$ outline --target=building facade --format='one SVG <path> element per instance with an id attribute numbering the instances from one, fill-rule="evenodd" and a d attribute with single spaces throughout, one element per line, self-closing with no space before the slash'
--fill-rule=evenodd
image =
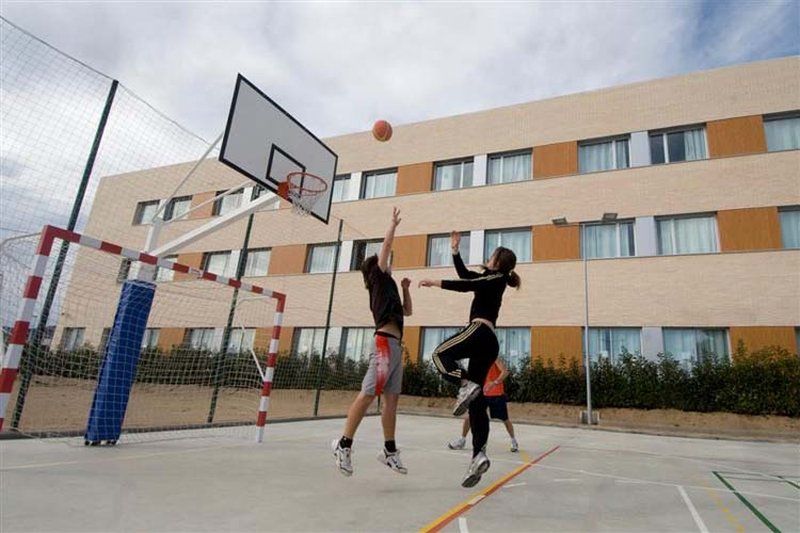
<path id="1" fill-rule="evenodd" d="M 281 348 L 302 351 L 321 348 L 333 267 L 338 218 L 345 220 L 328 345 L 357 358 L 369 348 L 371 315 L 357 262 L 378 247 L 394 205 L 403 210 L 392 261 L 395 278 L 452 278 L 447 232 L 462 232 L 462 254 L 477 266 L 500 244 L 516 250 L 522 290 L 508 290 L 497 326 L 503 354 L 513 362 L 529 358 L 580 359 L 585 310 L 583 258 L 587 260 L 590 354 L 614 359 L 626 351 L 650 357 L 667 352 L 688 364 L 707 352 L 730 358 L 741 340 L 749 350 L 776 344 L 797 354 L 800 308 L 800 57 L 791 57 L 724 68 L 394 127 L 392 141 L 378 144 L 367 131 L 324 140 L 340 156 L 330 225 L 295 216 L 287 206 L 255 214 L 246 248 L 245 279 L 289 295 Z M 133 248 L 143 247 L 148 227 L 143 224 L 191 167 L 191 162 L 102 179 L 85 233 Z M 68 349 L 84 343 L 99 345 L 113 320 L 120 273 L 119 259 L 91 259 L 113 274 L 99 278 L 80 252 L 64 306 L 87 311 L 62 315 L 55 340 Z M 414 315 L 408 319 L 404 342 L 410 359 L 426 359 L 436 344 L 468 320 L 469 295 L 413 287 Z M 164 301 L 145 342 L 164 348 L 181 344 L 219 349 L 228 309 L 189 320 L 185 300 Z M 176 261 L 231 276 L 243 251 L 247 220 L 241 220 L 179 251 Z M 169 217 L 242 182 L 242 177 L 215 161 L 208 160 L 165 211 Z M 195 228 L 261 193 L 249 186 L 167 227 L 163 241 Z M 229 349 L 266 348 L 270 326 L 254 318 L 232 337 Z M 197 281 L 161 276 L 159 292 L 188 293 Z"/>

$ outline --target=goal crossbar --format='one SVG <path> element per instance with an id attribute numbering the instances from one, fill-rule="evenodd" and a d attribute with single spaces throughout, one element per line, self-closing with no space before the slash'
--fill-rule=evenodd
<path id="1" fill-rule="evenodd" d="M 30 273 L 27 279 L 22 296 L 22 301 L 5 351 L 0 378 L 0 431 L 2 431 L 7 409 L 26 344 L 30 341 L 31 322 L 54 242 L 59 240 L 160 268 L 192 276 L 197 279 L 228 286 L 238 290 L 274 299 L 276 307 L 266 363 L 256 421 L 256 441 L 262 442 L 277 358 L 280 335 L 287 296 L 282 293 L 175 262 L 169 261 L 147 253 L 123 247 L 113 243 L 46 224 L 42 229 Z"/>

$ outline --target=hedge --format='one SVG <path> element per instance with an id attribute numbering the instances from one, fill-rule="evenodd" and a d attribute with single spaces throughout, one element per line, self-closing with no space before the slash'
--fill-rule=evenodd
<path id="1" fill-rule="evenodd" d="M 731 361 L 708 356 L 688 369 L 670 357 L 661 355 L 655 361 L 634 355 L 624 355 L 616 365 L 604 360 L 592 364 L 592 406 L 648 409 L 673 409 L 704 412 L 718 411 L 756 415 L 779 415 L 800 417 L 800 358 L 779 347 L 771 347 L 749 353 L 740 345 Z M 215 383 L 225 387 L 258 388 L 261 383 L 250 354 L 223 354 L 176 348 L 167 352 L 146 349 L 142 354 L 136 377 L 136 382 L 177 385 L 207 385 Z M 537 359 L 512 370 L 505 386 L 509 399 L 515 402 L 541 402 L 572 405 L 585 405 L 585 377 L 583 368 L 575 361 L 543 362 Z M 358 390 L 367 366 L 367 361 L 354 361 L 341 355 L 331 355 L 321 362 L 319 356 L 283 355 L 278 358 L 274 386 L 278 389 L 315 389 L 318 379 L 325 390 Z M 96 379 L 102 356 L 88 348 L 70 352 L 42 352 L 36 359 L 36 374 L 73 378 Z M 415 396 L 446 397 L 455 395 L 455 387 L 441 379 L 437 371 L 429 362 L 415 363 L 406 358 L 402 393 Z M 27 352 L 23 357 L 22 372 L 29 371 L 31 360 Z"/>

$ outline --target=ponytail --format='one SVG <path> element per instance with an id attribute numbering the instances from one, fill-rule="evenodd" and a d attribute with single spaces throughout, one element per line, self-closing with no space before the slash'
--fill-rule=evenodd
<path id="1" fill-rule="evenodd" d="M 518 290 L 521 286 L 522 282 L 520 277 L 516 272 L 512 270 L 508 276 L 507 285 Z"/>
<path id="2" fill-rule="evenodd" d="M 507 275 L 507 285 L 513 288 L 519 289 L 521 285 L 521 280 L 518 274 L 514 270 L 517 260 L 515 253 L 510 249 L 503 247 L 498 247 L 493 254 L 496 269 Z"/>

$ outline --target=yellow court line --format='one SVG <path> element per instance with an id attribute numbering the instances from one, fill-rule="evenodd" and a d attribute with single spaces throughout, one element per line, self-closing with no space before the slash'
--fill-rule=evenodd
<path id="1" fill-rule="evenodd" d="M 452 508 L 436 519 L 420 529 L 420 533 L 433 533 L 439 531 L 450 522 L 479 503 L 501 487 L 506 483 L 527 469 L 557 450 L 560 446 L 555 447 L 540 455 L 534 459 L 530 459 L 529 455 L 523 451 L 521 455 L 526 462 L 522 465 L 505 475 L 490 485 L 485 489 L 471 496 L 466 500 Z"/>
<path id="2" fill-rule="evenodd" d="M 703 487 L 715 504 L 722 512 L 729 524 L 739 533 L 744 533 L 745 529 L 744 527 L 735 514 L 726 506 L 717 492 L 703 482 Z"/>

